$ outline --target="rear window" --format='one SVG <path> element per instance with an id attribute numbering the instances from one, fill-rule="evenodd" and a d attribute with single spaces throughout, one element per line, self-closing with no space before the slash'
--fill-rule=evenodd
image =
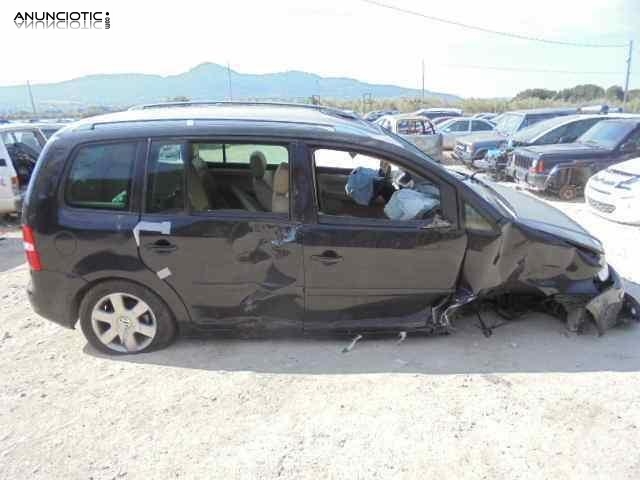
<path id="1" fill-rule="evenodd" d="M 115 210 L 128 210 L 130 205 L 131 189 L 136 147 L 136 143 L 112 143 L 110 144 L 97 144 L 81 147 L 74 158 L 67 180 L 65 190 L 65 199 L 68 205 L 80 208 Z"/>

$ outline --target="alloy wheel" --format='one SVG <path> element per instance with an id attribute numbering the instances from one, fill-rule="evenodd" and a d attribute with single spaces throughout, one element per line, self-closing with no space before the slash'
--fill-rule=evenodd
<path id="1" fill-rule="evenodd" d="M 131 353 L 139 352 L 149 346 L 157 334 L 157 323 L 155 315 L 147 303 L 133 295 L 125 293 L 112 293 L 101 298 L 95 305 L 91 313 L 91 325 L 94 333 L 99 341 L 108 348 L 116 352 Z"/>

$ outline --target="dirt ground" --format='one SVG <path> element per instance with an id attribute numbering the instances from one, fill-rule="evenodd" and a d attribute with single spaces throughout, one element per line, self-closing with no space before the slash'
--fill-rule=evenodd
<path id="1" fill-rule="evenodd" d="M 180 339 L 168 350 L 131 357 L 105 358 L 87 346 L 80 332 L 62 329 L 38 317 L 30 308 L 24 291 L 28 276 L 16 227 L 0 224 L 0 338 L 0 479 L 51 478 L 117 479 L 122 478 L 506 478 L 637 478 L 640 465 L 640 349 L 640 325 L 611 330 L 604 336 L 568 334 L 558 320 L 536 313 L 497 329 L 486 339 L 470 317 L 459 320 L 455 335 L 431 338 L 411 336 L 398 345 L 395 338 L 362 339 L 349 354 L 340 352 L 349 341 L 341 338 L 244 340 L 240 339 Z M 592 215 L 581 203 L 553 202 L 604 240 L 610 263 L 623 275 L 630 290 L 640 296 L 640 228 L 613 224 Z"/>

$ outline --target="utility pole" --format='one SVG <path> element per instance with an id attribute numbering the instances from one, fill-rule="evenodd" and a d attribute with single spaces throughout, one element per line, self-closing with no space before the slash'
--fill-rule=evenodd
<path id="1" fill-rule="evenodd" d="M 362 104 L 363 114 L 367 113 L 367 103 L 370 107 L 371 106 L 372 102 L 372 94 L 370 93 L 363 93 L 362 96 Z"/>
<path id="2" fill-rule="evenodd" d="M 425 95 L 425 69 L 424 58 L 422 61 L 422 103 L 424 107 Z"/>
<path id="3" fill-rule="evenodd" d="M 630 76 L 631 68 L 631 64 L 633 48 L 633 40 L 629 40 L 629 46 L 627 62 L 626 78 L 625 83 L 625 87 L 623 101 L 623 108 L 626 104 L 628 99 L 628 93 Z"/>
<path id="4" fill-rule="evenodd" d="M 229 62 L 227 62 L 228 80 L 228 92 L 229 100 L 232 101 L 233 101 L 232 89 L 231 74 L 230 66 Z"/>
<path id="5" fill-rule="evenodd" d="M 37 112 L 35 103 L 30 84 L 30 83 L 27 79 L 27 87 L 29 95 L 33 113 L 35 115 L 37 115 Z"/>

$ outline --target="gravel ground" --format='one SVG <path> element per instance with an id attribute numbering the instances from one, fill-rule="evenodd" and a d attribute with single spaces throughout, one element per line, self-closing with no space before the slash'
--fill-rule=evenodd
<path id="1" fill-rule="evenodd" d="M 640 325 L 614 329 L 602 337 L 568 334 L 558 320 L 536 313 L 497 329 L 491 338 L 484 338 L 471 319 L 460 319 L 455 335 L 433 338 L 409 336 L 401 345 L 393 338 L 362 339 L 347 355 L 340 352 L 347 342 L 341 338 L 244 340 L 238 339 L 180 339 L 168 350 L 131 357 L 105 358 L 87 346 L 80 332 L 62 329 L 38 317 L 29 307 L 24 290 L 28 276 L 16 227 L 0 224 L 0 379 L 0 478 L 95 478 L 417 478 L 637 478 L 640 460 L 637 450 L 640 439 L 640 353 Z M 591 215 L 582 204 L 555 203 L 604 240 L 609 260 L 626 279 L 629 288 L 640 296 L 639 228 L 616 225 Z"/>

